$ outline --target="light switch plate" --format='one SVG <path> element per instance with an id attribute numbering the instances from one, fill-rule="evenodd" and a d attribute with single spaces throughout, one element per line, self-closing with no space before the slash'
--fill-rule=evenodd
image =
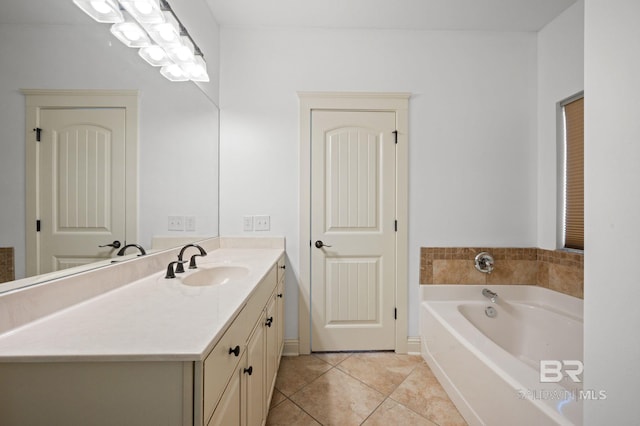
<path id="1" fill-rule="evenodd" d="M 186 231 L 195 231 L 196 229 L 196 217 L 194 216 L 185 216 L 185 220 L 184 222 Z"/>
<path id="2" fill-rule="evenodd" d="M 255 231 L 269 231 L 270 229 L 270 216 L 266 215 L 261 215 L 257 216 L 254 216 L 254 227 Z"/>
<path id="3" fill-rule="evenodd" d="M 248 232 L 249 232 L 253 231 L 254 227 L 253 222 L 253 216 L 244 216 L 243 219 L 243 231 Z"/>

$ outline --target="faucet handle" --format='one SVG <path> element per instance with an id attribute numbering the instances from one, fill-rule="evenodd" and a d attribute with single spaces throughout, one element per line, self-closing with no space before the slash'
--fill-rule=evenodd
<path id="1" fill-rule="evenodd" d="M 191 256 L 189 264 L 189 269 L 197 269 L 197 267 L 195 258 L 204 256 L 206 255 L 199 254 L 195 254 Z"/>
<path id="2" fill-rule="evenodd" d="M 476 255 L 475 260 L 475 268 L 479 271 L 485 273 L 491 273 L 494 269 L 494 258 L 487 252 L 481 252 Z"/>
<path id="3" fill-rule="evenodd" d="M 166 273 L 165 278 L 166 279 L 171 279 L 176 278 L 174 271 L 173 265 L 176 264 L 180 266 L 184 263 L 186 263 L 186 261 L 173 261 L 168 264 Z"/>

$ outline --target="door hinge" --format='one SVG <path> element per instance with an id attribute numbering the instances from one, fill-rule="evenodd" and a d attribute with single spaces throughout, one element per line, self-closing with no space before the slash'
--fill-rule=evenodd
<path id="1" fill-rule="evenodd" d="M 394 134 L 395 144 L 398 144 L 398 131 L 396 130 L 395 129 L 392 133 Z"/>
<path id="2" fill-rule="evenodd" d="M 397 320 L 397 308 L 394 308 L 394 320 Z"/>
<path id="3" fill-rule="evenodd" d="M 39 142 L 41 141 L 41 137 L 42 129 L 38 127 L 37 127 L 32 130 L 36 132 L 36 141 Z"/>
<path id="4" fill-rule="evenodd" d="M 395 220 L 394 225 L 395 232 L 399 231 L 398 230 L 398 222 L 399 221 Z"/>
<path id="5" fill-rule="evenodd" d="M 41 230 L 41 222 L 40 220 L 36 220 L 36 232 L 40 232 Z"/>

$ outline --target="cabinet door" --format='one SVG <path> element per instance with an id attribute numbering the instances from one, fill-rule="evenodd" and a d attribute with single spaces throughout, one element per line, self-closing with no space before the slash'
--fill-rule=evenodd
<path id="1" fill-rule="evenodd" d="M 259 320 L 256 325 L 247 345 L 247 365 L 244 369 L 245 393 L 244 397 L 247 426 L 260 426 L 266 414 L 265 409 L 266 405 L 265 400 L 265 314 L 263 311 Z"/>
<path id="2" fill-rule="evenodd" d="M 267 317 L 265 323 L 266 327 L 266 373 L 267 399 L 268 401 L 274 384 L 278 363 L 278 330 L 280 319 L 278 318 L 277 311 L 276 293 L 275 290 L 266 307 L 266 313 Z"/>
<path id="3" fill-rule="evenodd" d="M 284 307 L 284 300 L 285 286 L 284 275 L 278 284 L 276 291 L 276 315 L 277 345 L 277 357 L 278 359 L 277 363 L 279 366 L 279 360 L 283 350 L 284 344 L 284 326 L 285 322 Z"/>
<path id="4" fill-rule="evenodd" d="M 219 403 L 214 412 L 214 413 L 207 426 L 226 426 L 241 425 L 241 377 L 242 371 L 236 371 L 223 393 Z"/>

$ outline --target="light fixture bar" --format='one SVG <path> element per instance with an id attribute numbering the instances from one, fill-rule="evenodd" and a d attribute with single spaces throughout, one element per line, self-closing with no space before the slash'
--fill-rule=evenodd
<path id="1" fill-rule="evenodd" d="M 198 56 L 204 57 L 204 55 L 200 49 L 186 29 L 169 4 L 166 0 L 160 0 L 160 4 L 161 10 L 166 11 L 171 13 L 179 25 L 180 31 L 180 35 L 188 37 L 194 47 L 194 54 Z"/>

